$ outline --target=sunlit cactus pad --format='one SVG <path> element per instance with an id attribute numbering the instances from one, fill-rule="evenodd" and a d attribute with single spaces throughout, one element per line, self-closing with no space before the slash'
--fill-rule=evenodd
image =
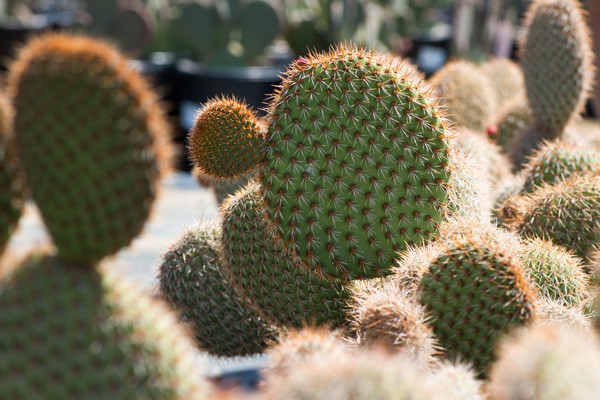
<path id="1" fill-rule="evenodd" d="M 9 82 L 15 108 L 15 143 L 33 196 L 61 256 L 72 261 L 92 263 L 125 247 L 141 230 L 150 212 L 161 168 L 168 152 L 168 127 L 154 95 L 138 73 L 131 69 L 128 61 L 112 47 L 95 39 L 63 34 L 47 34 L 31 40 L 20 52 L 10 71 Z"/>
<path id="2" fill-rule="evenodd" d="M 446 123 L 434 100 L 410 66 L 361 49 L 341 46 L 328 53 L 301 58 L 290 67 L 273 99 L 264 164 L 261 169 L 263 192 L 269 218 L 276 228 L 276 234 L 308 267 L 320 274 L 343 279 L 368 278 L 386 275 L 396 253 L 408 245 L 421 243 L 434 234 L 443 216 L 450 174 Z"/>
<path id="3" fill-rule="evenodd" d="M 189 147 L 194 164 L 203 172 L 212 178 L 233 178 L 256 167 L 260 161 L 260 148 L 262 141 L 261 127 L 256 115 L 242 103 L 233 98 L 216 98 L 206 103 L 196 117 L 195 123 L 189 135 Z"/>

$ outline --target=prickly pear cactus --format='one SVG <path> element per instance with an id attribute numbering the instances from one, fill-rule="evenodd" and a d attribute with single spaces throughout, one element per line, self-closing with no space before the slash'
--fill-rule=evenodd
<path id="1" fill-rule="evenodd" d="M 335 327 L 343 325 L 348 310 L 349 290 L 342 281 L 332 279 L 326 280 L 299 265 L 284 248 L 276 243 L 271 236 L 267 220 L 262 206 L 263 200 L 260 194 L 260 187 L 255 181 L 251 183 L 226 201 L 221 208 L 223 231 L 222 262 L 228 273 L 231 283 L 242 298 L 244 298 L 267 318 L 285 326 L 321 325 L 325 324 Z"/>
<path id="2" fill-rule="evenodd" d="M 514 152 L 513 147 L 518 146 L 523 133 L 533 122 L 533 115 L 526 98 L 517 98 L 507 104 L 492 118 L 492 122 L 487 128 L 487 132 L 489 137 L 500 145 L 504 153 L 509 154 Z"/>
<path id="3" fill-rule="evenodd" d="M 265 157 L 260 173 L 267 214 L 277 237 L 303 264 L 320 275 L 341 279 L 370 278 L 385 275 L 396 253 L 411 244 L 420 244 L 434 235 L 444 213 L 450 169 L 446 121 L 433 98 L 409 66 L 362 49 L 340 46 L 327 53 L 298 59 L 288 70 L 272 101 Z"/>
<path id="4" fill-rule="evenodd" d="M 21 215 L 25 197 L 24 188 L 24 177 L 22 173 L 18 159 L 16 158 L 12 135 L 12 108 L 10 104 L 4 96 L 0 95 L 0 202 L 0 255 L 1 255 Z"/>
<path id="5" fill-rule="evenodd" d="M 562 141 L 543 142 L 525 166 L 522 173 L 525 177 L 522 193 L 531 193 L 538 187 L 547 184 L 551 185 L 576 173 L 590 172 L 595 173 L 600 172 L 600 158 L 596 151 L 566 143 Z"/>
<path id="6" fill-rule="evenodd" d="M 244 104 L 233 98 L 217 98 L 206 102 L 196 117 L 195 123 L 188 137 L 190 153 L 195 166 L 210 177 L 217 178 L 232 179 L 255 168 L 259 163 L 261 155 L 260 150 L 263 139 L 261 132 L 261 126 L 255 114 Z"/>
<path id="7" fill-rule="evenodd" d="M 189 323 L 200 348 L 215 356 L 228 357 L 250 355 L 260 353 L 265 349 L 269 340 L 274 340 L 275 329 L 245 304 L 229 284 L 225 268 L 220 259 L 221 243 L 221 227 L 206 224 L 189 231 L 165 254 L 158 276 L 160 291 L 173 307 L 181 312 L 184 321 Z"/>
<path id="8" fill-rule="evenodd" d="M 591 88 L 594 74 L 592 65 L 593 55 L 591 49 L 590 33 L 577 0 L 535 0 L 531 4 L 527 12 L 520 44 L 521 54 L 521 64 L 525 77 L 527 97 L 539 128 L 545 132 L 544 137 L 553 138 L 560 135 L 568 121 L 581 112 Z"/>
<path id="9" fill-rule="evenodd" d="M 520 66 L 515 62 L 506 58 L 494 58 L 484 63 L 480 66 L 481 71 L 485 74 L 491 84 L 495 97 L 496 108 L 504 108 L 506 104 L 510 103 L 515 99 L 524 97 L 524 77 Z"/>
<path id="10" fill-rule="evenodd" d="M 600 241 L 600 183 L 597 176 L 589 174 L 582 175 L 576 174 L 551 186 L 542 187 L 528 195 L 522 195 L 510 198 L 503 205 L 502 214 L 505 224 L 514 228 L 522 235 L 538 237 L 562 246 L 572 251 L 581 258 L 585 259 L 593 249 L 594 245 Z"/>
<path id="11" fill-rule="evenodd" d="M 128 61 L 109 45 L 85 37 L 60 34 L 47 34 L 31 40 L 20 52 L 10 71 L 9 84 L 15 110 L 16 147 L 27 176 L 28 186 L 34 189 L 33 196 L 62 258 L 83 263 L 93 263 L 127 245 L 142 229 L 156 194 L 156 183 L 168 159 L 168 128 L 154 95 L 140 76 L 129 68 Z"/>
<path id="12" fill-rule="evenodd" d="M 114 399 L 118 398 L 143 399 L 203 398 L 202 391 L 201 371 L 193 357 L 194 347 L 186 334 L 177 324 L 176 318 L 165 305 L 107 272 L 77 265 L 53 256 L 34 254 L 17 267 L 14 273 L 0 282 L 0 353 L 0 397 L 10 399 L 58 399 L 91 398 Z"/>

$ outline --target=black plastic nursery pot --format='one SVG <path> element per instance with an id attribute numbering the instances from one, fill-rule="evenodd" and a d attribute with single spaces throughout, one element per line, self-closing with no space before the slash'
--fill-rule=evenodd
<path id="1" fill-rule="evenodd" d="M 195 116 L 202 103 L 216 96 L 233 96 L 244 101 L 261 114 L 269 94 L 273 92 L 275 86 L 281 82 L 280 74 L 285 71 L 286 65 L 239 67 L 227 67 L 207 66 L 188 59 L 180 59 L 175 66 L 175 82 L 179 99 L 178 103 L 179 123 L 184 133 L 192 128 Z M 176 141 L 180 143 L 185 142 L 185 137 L 176 137 Z M 188 171 L 191 167 L 187 162 L 187 168 L 182 168 Z"/>

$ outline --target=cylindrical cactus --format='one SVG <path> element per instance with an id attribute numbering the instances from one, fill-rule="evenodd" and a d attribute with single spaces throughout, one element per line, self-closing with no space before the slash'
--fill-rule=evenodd
<path id="1" fill-rule="evenodd" d="M 50 33 L 33 39 L 21 49 L 9 72 L 9 89 L 15 109 L 15 142 L 32 194 L 61 256 L 72 261 L 91 264 L 127 245 L 141 230 L 151 210 L 161 172 L 168 164 L 169 153 L 168 128 L 156 98 L 140 75 L 131 69 L 127 60 L 109 45 L 94 39 L 57 33 Z"/>
<path id="2" fill-rule="evenodd" d="M 263 140 L 260 123 L 257 116 L 244 104 L 233 98 L 216 98 L 205 103 L 197 115 L 192 129 L 189 134 L 189 150 L 195 166 L 210 177 L 217 178 L 232 179 L 257 167 L 260 161 L 261 155 L 260 151 Z"/>
<path id="3" fill-rule="evenodd" d="M 165 255 L 160 268 L 158 279 L 161 293 L 172 306 L 182 314 L 182 320 L 189 324 L 199 347 L 210 354 L 223 357 L 243 356 L 261 353 L 267 346 L 268 341 L 274 339 L 276 330 L 270 323 L 260 318 L 258 314 L 248 307 L 229 284 L 226 271 L 221 259 L 221 227 L 206 224 L 188 231 Z"/>

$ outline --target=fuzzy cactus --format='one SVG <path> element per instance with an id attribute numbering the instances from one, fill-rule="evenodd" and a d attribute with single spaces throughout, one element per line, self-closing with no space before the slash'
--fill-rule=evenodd
<path id="1" fill-rule="evenodd" d="M 561 135 L 567 123 L 582 111 L 591 88 L 594 74 L 593 59 L 589 29 L 586 24 L 584 13 L 577 0 L 535 0 L 530 5 L 525 18 L 523 33 L 520 39 L 521 65 L 524 73 L 527 98 L 535 118 L 536 126 L 542 136 L 551 139 Z"/>
<path id="2" fill-rule="evenodd" d="M 511 154 L 517 151 L 513 148 L 519 148 L 519 143 L 524 133 L 533 121 L 533 116 L 527 100 L 523 97 L 514 99 L 503 107 L 497 114 L 495 114 L 487 128 L 488 136 L 493 140 L 499 144 L 505 154 Z"/>
<path id="3" fill-rule="evenodd" d="M 531 282 L 536 288 L 539 295 L 558 302 L 568 307 L 580 307 L 591 297 L 589 278 L 584 269 L 582 260 L 572 254 L 567 250 L 550 242 L 534 238 L 526 241 L 521 255 L 524 265 L 525 271 Z"/>
<path id="4" fill-rule="evenodd" d="M 143 399 L 204 398 L 207 386 L 193 357 L 194 347 L 187 331 L 178 326 L 176 316 L 163 304 L 95 262 L 127 245 L 144 223 L 153 201 L 160 170 L 166 124 L 142 78 L 129 69 L 127 61 L 109 45 L 84 37 L 50 33 L 32 39 L 21 51 L 9 74 L 16 111 L 15 140 L 30 189 L 57 247 L 56 255 L 33 254 L 0 280 L 0 354 L 0 398 L 50 399 L 65 398 L 120 398 Z"/>
<path id="5" fill-rule="evenodd" d="M 275 321 L 282 325 L 300 327 L 307 324 L 339 326 L 344 323 L 347 312 L 350 293 L 344 282 L 334 279 L 326 280 L 298 264 L 284 248 L 276 243 L 270 235 L 268 221 L 264 215 L 259 185 L 255 182 L 251 183 L 225 202 L 221 208 L 223 232 L 222 263 L 228 274 L 230 282 L 235 288 L 241 297 L 245 299 L 268 319 Z"/>
<path id="6" fill-rule="evenodd" d="M 405 290 L 400 289 L 394 281 L 390 281 L 372 286 L 364 283 L 359 286 L 353 298 L 355 303 L 353 306 L 350 320 L 352 328 L 356 333 L 358 344 L 372 346 L 384 346 L 390 349 L 397 349 L 409 353 L 419 364 L 424 366 L 432 363 L 433 357 L 437 350 L 436 342 L 431 327 L 426 324 L 426 315 L 425 310 L 421 304 Z"/>
<path id="7" fill-rule="evenodd" d="M 522 330 L 513 338 L 508 338 L 500 344 L 498 360 L 492 369 L 487 389 L 490 397 L 496 400 L 557 400 L 561 399 L 584 400 L 596 397 L 600 386 L 600 346 L 597 336 L 584 331 L 555 324 L 538 326 Z"/>
<path id="8" fill-rule="evenodd" d="M 494 356 L 494 346 L 498 339 L 512 328 L 526 323 L 533 318 L 534 302 L 534 291 L 527 278 L 511 237 L 497 229 L 476 223 L 462 227 L 469 220 L 461 220 L 453 226 L 449 226 L 439 241 L 422 248 L 416 248 L 402 254 L 395 270 L 400 283 L 410 292 L 416 294 L 429 316 L 428 322 L 432 327 L 439 344 L 451 359 L 460 359 L 472 363 L 478 374 L 484 375 Z"/>
<path id="9" fill-rule="evenodd" d="M 428 81 L 434 89 L 434 93 L 441 98 L 441 104 L 446 107 L 449 119 L 457 125 L 479 132 L 483 132 L 489 122 L 496 104 L 496 97 L 492 85 L 487 77 L 475 64 L 465 61 L 454 61 L 447 64 L 439 70 Z"/>
<path id="10" fill-rule="evenodd" d="M 600 157 L 596 151 L 579 146 L 571 145 L 562 141 L 555 141 L 551 142 L 544 142 L 540 146 L 532 155 L 529 161 L 524 167 L 522 173 L 525 177 L 522 193 L 531 193 L 538 187 L 547 184 L 551 185 L 576 173 L 589 172 L 596 173 L 600 173 Z"/>
<path id="11" fill-rule="evenodd" d="M 188 231 L 171 248 L 164 256 L 158 276 L 160 291 L 169 303 L 182 314 L 182 319 L 190 325 L 199 347 L 210 354 L 222 357 L 244 356 L 260 353 L 267 347 L 268 341 L 274 339 L 277 330 L 246 305 L 229 284 L 225 268 L 221 261 L 221 232 L 219 226 L 206 224 Z"/>
<path id="12" fill-rule="evenodd" d="M 189 150 L 195 166 L 202 172 L 212 178 L 232 179 L 253 169 L 258 165 L 261 155 L 260 150 L 262 141 L 261 126 L 257 116 L 244 104 L 233 98 L 216 98 L 205 103 L 197 115 L 192 129 L 189 134 Z"/>
<path id="13" fill-rule="evenodd" d="M 370 278 L 386 275 L 396 253 L 409 245 L 422 243 L 435 234 L 438 224 L 443 218 L 450 174 L 450 163 L 446 122 L 434 99 L 428 94 L 421 80 L 416 78 L 410 66 L 365 50 L 347 46 L 340 46 L 327 53 L 298 59 L 288 70 L 270 105 L 268 136 L 264 159 L 260 174 L 267 215 L 278 239 L 306 266 L 320 275 L 340 279 Z"/>
<path id="14" fill-rule="evenodd" d="M 524 77 L 520 66 L 515 62 L 506 58 L 494 58 L 480 65 L 481 71 L 486 75 L 492 86 L 495 96 L 495 108 L 499 109 L 503 108 L 506 104 L 510 103 L 516 99 L 524 97 L 525 93 L 524 88 Z"/>
<path id="15" fill-rule="evenodd" d="M 8 83 L 15 110 L 14 128 L 17 153 L 26 172 L 28 186 L 35 189 L 32 196 L 62 257 L 71 261 L 91 264 L 127 245 L 141 230 L 151 210 L 158 180 L 169 160 L 168 126 L 154 95 L 145 81 L 129 67 L 128 61 L 109 45 L 86 37 L 61 34 L 48 34 L 32 39 L 20 52 L 9 73 Z"/>
<path id="16" fill-rule="evenodd" d="M 585 259 L 600 240 L 600 182 L 597 176 L 590 174 L 574 174 L 570 178 L 560 181 L 553 185 L 540 187 L 532 193 L 524 195 L 512 196 L 505 201 L 501 213 L 503 223 L 525 236 L 532 236 L 551 241 L 572 251 L 578 256 Z"/>
<path id="17" fill-rule="evenodd" d="M 16 226 L 21 215 L 24 204 L 25 197 L 24 178 L 19 161 L 16 156 L 13 142 L 12 121 L 12 106 L 4 96 L 0 95 L 0 194 L 0 236 L 0 256 L 3 250 Z"/>

